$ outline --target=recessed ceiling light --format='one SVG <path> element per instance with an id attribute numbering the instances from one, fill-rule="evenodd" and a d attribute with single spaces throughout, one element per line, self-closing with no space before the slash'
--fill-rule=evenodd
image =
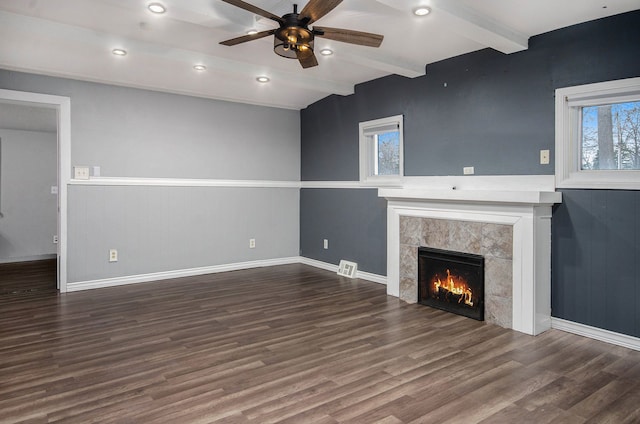
<path id="1" fill-rule="evenodd" d="M 165 6 L 159 3 L 152 3 L 148 5 L 148 9 L 152 12 L 157 14 L 161 14 L 166 12 L 166 10 Z"/>
<path id="2" fill-rule="evenodd" d="M 270 81 L 270 79 L 268 77 L 264 76 L 259 76 L 255 79 L 260 83 L 266 83 Z"/>
<path id="3" fill-rule="evenodd" d="M 112 50 L 112 54 L 119 56 L 125 56 L 127 53 L 127 51 L 123 49 L 117 48 Z"/>
<path id="4" fill-rule="evenodd" d="M 258 33 L 259 32 L 255 29 L 251 29 L 247 31 L 247 35 L 254 35 Z"/>
<path id="5" fill-rule="evenodd" d="M 423 6 L 424 7 L 418 7 L 413 10 L 414 15 L 419 16 L 425 16 L 431 13 L 431 9 Z"/>
<path id="6" fill-rule="evenodd" d="M 192 68 L 197 71 L 205 71 L 207 69 L 205 65 L 200 64 L 192 66 L 194 67 Z"/>
<path id="7" fill-rule="evenodd" d="M 320 50 L 320 54 L 326 56 L 332 55 L 334 51 L 328 48 L 323 48 L 325 49 Z"/>

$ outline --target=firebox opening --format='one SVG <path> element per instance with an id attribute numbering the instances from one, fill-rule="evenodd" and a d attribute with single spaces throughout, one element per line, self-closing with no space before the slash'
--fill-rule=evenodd
<path id="1" fill-rule="evenodd" d="M 418 303 L 434 307 L 482 321 L 484 320 L 484 258 L 480 255 L 423 247 L 418 247 Z"/>

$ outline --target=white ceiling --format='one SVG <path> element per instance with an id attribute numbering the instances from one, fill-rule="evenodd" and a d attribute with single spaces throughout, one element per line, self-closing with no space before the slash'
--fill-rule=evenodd
<path id="1" fill-rule="evenodd" d="M 426 64 L 489 47 L 507 54 L 526 49 L 531 36 L 578 23 L 638 9 L 639 0 L 345 0 L 330 13 L 316 23 L 320 26 L 344 28 L 383 34 L 385 38 L 380 48 L 358 46 L 316 38 L 316 52 L 325 47 L 331 47 L 336 54 L 326 57 L 318 55 L 319 66 L 303 70 L 296 60 L 285 59 L 273 53 L 272 36 L 231 47 L 219 45 L 220 41 L 245 34 L 248 29 L 266 30 L 276 27 L 276 23 L 217 0 L 0 0 L 0 68 L 199 96 L 293 109 L 299 109 L 331 94 L 351 94 L 356 84 L 391 74 L 397 74 L 413 78 L 424 74 Z M 292 12 L 294 0 L 247 0 L 252 4 L 278 15 Z M 154 15 L 145 6 L 153 1 L 162 2 L 169 9 L 164 15 Z M 428 5 L 434 11 L 426 17 L 416 17 L 411 12 L 417 5 Z M 129 53 L 122 58 L 110 54 L 113 48 L 125 48 Z M 272 80 L 267 84 L 259 84 L 254 78 L 265 74 Z M 208 70 L 199 72 L 193 69 L 194 64 L 205 64 Z M 301 10 L 308 0 L 299 0 L 298 5 Z"/>

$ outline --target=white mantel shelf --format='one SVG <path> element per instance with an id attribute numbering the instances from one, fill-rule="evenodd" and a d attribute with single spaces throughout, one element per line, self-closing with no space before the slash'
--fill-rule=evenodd
<path id="1" fill-rule="evenodd" d="M 378 190 L 378 196 L 382 197 L 395 201 L 407 200 L 414 201 L 436 201 L 474 203 L 498 203 L 520 205 L 550 205 L 562 202 L 562 193 L 553 191 L 536 191 L 532 190 L 522 191 L 476 190 L 437 189 L 435 190 L 408 188 L 382 188 Z"/>

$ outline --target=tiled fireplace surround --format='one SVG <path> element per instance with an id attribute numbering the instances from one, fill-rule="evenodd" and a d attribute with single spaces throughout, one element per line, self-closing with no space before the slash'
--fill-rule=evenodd
<path id="1" fill-rule="evenodd" d="M 512 226 L 500 224 L 407 216 L 400 216 L 399 231 L 400 242 L 399 277 L 399 297 L 409 303 L 417 303 L 418 247 L 423 246 L 460 252 L 478 254 L 485 257 L 485 321 L 512 329 L 512 275 L 513 261 L 512 256 L 513 246 Z"/>
<path id="2" fill-rule="evenodd" d="M 379 189 L 379 196 L 387 198 L 387 293 L 410 303 L 417 302 L 417 249 L 422 246 L 484 255 L 485 261 L 485 321 L 535 336 L 551 327 L 550 307 L 550 290 L 551 206 L 561 201 L 561 193 L 548 190 L 525 189 L 516 191 L 453 189 L 428 190 L 411 188 Z"/>

